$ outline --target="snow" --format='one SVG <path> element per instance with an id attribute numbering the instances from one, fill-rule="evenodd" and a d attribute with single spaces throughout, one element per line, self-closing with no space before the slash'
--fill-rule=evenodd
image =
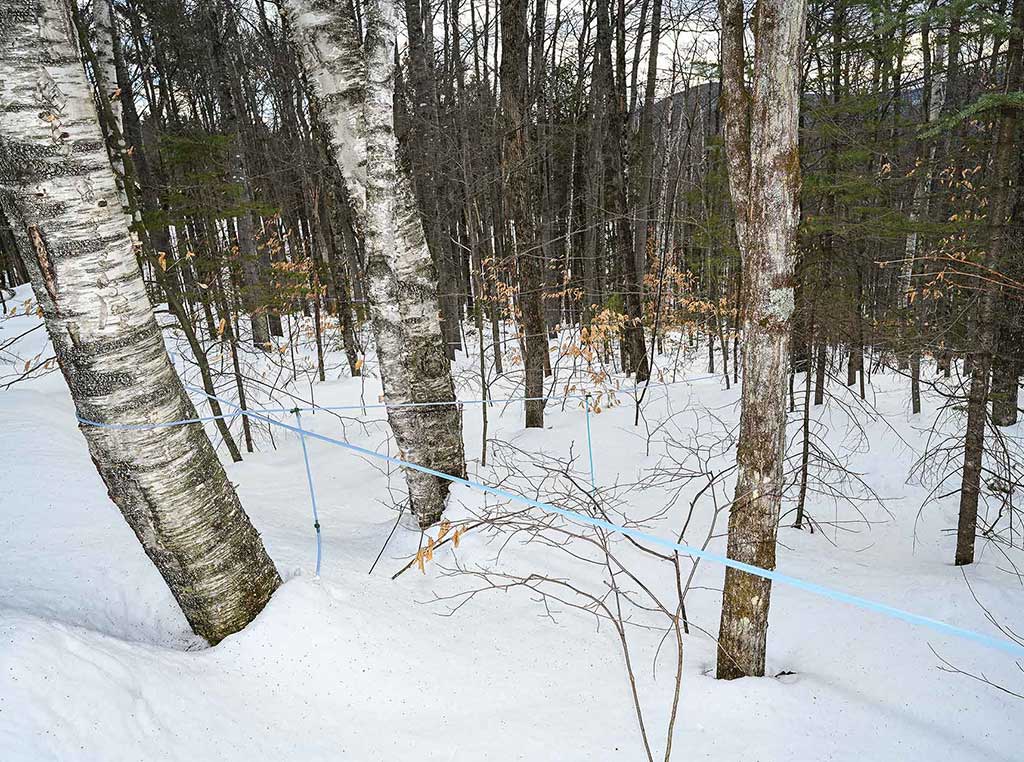
<path id="1" fill-rule="evenodd" d="M 469 575 L 453 573 L 455 563 L 510 573 L 537 571 L 598 590 L 601 571 L 551 546 L 495 530 L 467 532 L 458 546 L 439 549 L 423 575 L 415 566 L 392 582 L 421 541 L 412 521 L 404 517 L 372 575 L 367 573 L 397 519 L 392 504 L 405 488 L 400 472 L 328 444 L 308 439 L 323 532 L 323 576 L 313 577 L 315 539 L 298 439 L 280 430 L 228 473 L 287 582 L 252 626 L 210 649 L 191 635 L 169 592 L 112 504 L 89 460 L 63 380 L 57 372 L 19 383 L 0 394 L 4 454 L 0 518 L 0 760 L 538 760 L 641 760 L 643 753 L 617 638 L 608 624 L 564 605 L 549 614 L 528 590 L 486 591 L 455 611 L 448 597 L 477 584 Z M 1021 700 L 963 675 L 947 673 L 932 649 L 953 665 L 1021 692 L 1024 680 L 1011 656 L 778 585 L 773 588 L 768 655 L 770 678 L 714 681 L 715 643 L 696 628 L 685 638 L 681 709 L 674 737 L 674 758 L 720 760 L 1014 760 L 1024 742 Z M 909 416 L 906 383 L 894 374 L 874 375 L 867 404 L 879 411 L 860 440 L 836 402 L 812 412 L 832 449 L 843 453 L 885 504 L 848 506 L 811 494 L 807 508 L 824 525 L 817 532 L 780 529 L 779 570 L 996 636 L 953 558 L 956 495 L 922 505 L 928 489 L 907 478 L 939 402 L 928 394 L 921 417 Z M 650 391 L 644 412 L 653 430 L 673 410 L 678 414 L 653 434 L 650 456 L 625 395 L 592 418 L 598 483 L 633 517 L 653 516 L 668 503 L 672 487 L 640 489 L 638 479 L 664 461 L 666 434 L 686 443 L 729 433 L 736 426 L 738 390 L 710 378 Z M 526 452 L 547 452 L 547 461 L 586 453 L 584 411 L 572 403 L 549 406 L 543 431 L 522 431 L 520 404 L 492 408 L 489 434 Z M 1001 623 L 1024 632 L 1024 587 L 1010 569 L 1024 561 L 1021 551 L 979 541 L 979 562 L 965 571 L 975 594 Z M 629 642 L 656 757 L 660 758 L 671 697 L 674 657 L 671 644 L 638 627 Z M 480 406 L 466 406 L 466 443 L 472 477 L 551 500 L 557 482 L 531 479 L 537 468 L 506 446 L 480 467 Z M 363 420 L 304 413 L 303 425 L 362 446 L 388 451 L 381 411 L 370 410 Z M 702 561 L 686 601 L 690 622 L 713 633 L 717 630 L 723 569 Z M 376 402 L 379 384 L 338 372 L 313 390 L 320 405 Z M 37 354 L 51 353 L 41 329 L 0 355 L 0 385 Z M 666 516 L 646 522 L 648 531 L 673 537 L 697 488 L 688 486 Z M 480 513 L 486 498 L 464 487 L 453 488 L 452 520 Z M 703 543 L 713 507 L 705 495 L 685 540 Z M 0 320 L 0 343 L 36 324 L 34 314 Z M 473 397 L 474 357 L 460 358 L 460 397 Z M 668 579 L 655 565 L 630 557 L 651 583 L 665 587 Z M 724 551 L 724 510 L 709 548 Z M 714 499 L 723 505 L 732 491 L 727 480 Z M 587 481 L 585 456 L 574 463 L 579 479 Z M 713 461 L 726 466 L 734 452 L 724 448 Z M 487 497 L 489 511 L 514 511 Z M 493 393 L 514 396 L 515 385 L 504 384 Z M 13 304 L 31 298 L 22 287 Z M 705 375 L 695 362 L 689 375 Z"/>

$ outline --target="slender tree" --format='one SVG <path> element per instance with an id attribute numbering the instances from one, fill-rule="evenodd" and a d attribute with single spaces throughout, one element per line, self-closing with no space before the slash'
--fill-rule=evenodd
<path id="1" fill-rule="evenodd" d="M 506 219 L 511 222 L 516 255 L 523 340 L 525 377 L 525 426 L 540 428 L 544 425 L 543 379 L 548 347 L 543 308 L 544 266 L 543 248 L 539 246 L 531 201 L 532 170 L 536 160 L 529 130 L 529 110 L 526 102 L 528 78 L 528 29 L 526 0 L 501 0 L 501 104 L 503 205 Z"/>
<path id="2" fill-rule="evenodd" d="M 344 175 L 365 239 L 367 261 L 366 274 L 373 327 L 387 402 L 397 405 L 388 409 L 389 420 L 404 458 L 449 474 L 465 475 L 460 409 L 454 404 L 399 406 L 405 403 L 451 402 L 455 399 L 450 363 L 445 353 L 436 288 L 436 277 L 407 167 L 398 159 L 394 123 L 394 102 L 396 15 L 393 0 L 376 0 L 367 7 L 367 38 L 362 44 L 352 9 L 322 0 L 288 2 L 292 30 L 314 87 L 322 116 L 330 129 L 335 156 Z M 406 474 L 413 510 L 424 527 L 441 517 L 449 487 L 449 481 L 408 469 Z"/>
<path id="3" fill-rule="evenodd" d="M 988 240 L 983 263 L 984 272 L 1000 273 L 1006 270 L 1011 237 L 1009 224 L 1017 192 L 1018 166 L 1020 161 L 1019 124 L 1019 94 L 1024 81 L 1024 0 L 1013 0 L 1004 86 L 996 113 L 995 132 L 991 152 L 989 203 L 987 213 Z M 986 425 L 988 418 L 989 387 L 998 328 L 996 312 L 1001 290 L 999 280 L 988 277 L 984 282 L 978 311 L 975 350 L 972 355 L 971 374 L 968 396 L 964 455 L 955 559 L 956 565 L 973 564 Z"/>
<path id="4" fill-rule="evenodd" d="M 806 0 L 762 0 L 758 3 L 752 78 L 749 87 L 745 81 L 744 12 L 742 0 L 721 0 L 722 91 L 719 103 L 724 121 L 729 183 L 743 265 L 744 306 L 743 333 L 745 337 L 740 429 L 737 454 L 738 478 L 729 520 L 728 557 L 769 569 L 774 567 L 782 488 L 782 465 L 785 447 L 786 393 L 790 362 L 790 342 L 794 295 L 793 273 L 799 212 L 800 168 L 797 135 L 801 71 L 792 63 L 800 59 Z M 719 640 L 717 677 L 763 676 L 771 585 L 768 580 L 729 568 L 726 572 Z"/>

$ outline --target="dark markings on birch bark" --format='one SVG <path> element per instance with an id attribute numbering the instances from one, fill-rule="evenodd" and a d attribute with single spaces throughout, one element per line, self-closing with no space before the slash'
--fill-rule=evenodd
<path id="1" fill-rule="evenodd" d="M 0 139 L 0 193 L 6 217 L 21 229 L 36 253 L 25 261 L 61 369 L 80 417 L 116 428 L 81 425 L 92 459 L 111 497 L 168 585 L 194 632 L 214 643 L 246 626 L 264 606 L 281 581 L 200 424 L 132 431 L 115 427 L 123 424 L 172 422 L 197 416 L 169 360 L 142 279 L 81 59 L 67 6 L 58 0 L 27 4 L 13 0 L 0 0 L 0 99 L 5 105 L 3 135 Z"/>
<path id="2" fill-rule="evenodd" d="M 28 226 L 27 233 L 37 260 L 45 289 L 51 300 L 56 301 L 57 290 L 56 285 L 56 277 L 53 270 L 43 235 L 38 226 L 33 224 Z"/>
<path id="3" fill-rule="evenodd" d="M 441 328 L 436 275 L 407 168 L 398 160 L 394 121 L 396 10 L 392 0 L 376 0 L 366 8 L 366 42 L 360 40 L 352 9 L 321 0 L 289 0 L 289 23 L 330 132 L 335 158 L 345 178 L 359 225 L 365 237 L 367 285 L 371 319 L 388 403 L 455 401 L 454 386 Z M 388 418 L 403 458 L 458 477 L 466 474 L 460 410 L 455 404 L 388 409 Z M 407 469 L 406 480 L 414 513 L 422 526 L 428 526 L 442 515 L 450 486 L 446 480 Z"/>

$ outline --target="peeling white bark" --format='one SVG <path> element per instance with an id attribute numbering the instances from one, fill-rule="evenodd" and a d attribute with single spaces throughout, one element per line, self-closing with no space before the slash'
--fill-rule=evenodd
<path id="1" fill-rule="evenodd" d="M 288 0 L 288 22 L 312 81 L 331 134 L 336 157 L 355 201 L 356 215 L 365 238 L 371 319 L 388 403 L 455 401 L 449 360 L 444 351 L 435 273 L 408 173 L 399 160 L 394 125 L 394 65 L 397 19 L 393 0 L 375 0 L 366 7 L 367 40 L 360 46 L 356 26 L 348 10 L 326 0 Z M 443 472 L 461 476 L 466 472 L 459 408 L 452 405 L 389 409 L 389 421 L 404 458 Z M 407 469 L 406 477 L 413 509 L 423 527 L 435 522 L 442 514 L 449 487 L 448 481 Z"/>
<path id="2" fill-rule="evenodd" d="M 98 70 L 99 85 L 103 90 L 103 95 L 109 104 L 110 113 L 119 132 L 108 152 L 114 173 L 123 211 L 130 213 L 129 197 L 126 186 L 127 180 L 123 157 L 127 149 L 125 145 L 120 94 L 117 88 L 117 78 L 114 54 L 114 40 L 117 33 L 112 9 L 109 0 L 95 0 L 93 9 L 96 37 L 95 53 Z"/>
<path id="3" fill-rule="evenodd" d="M 333 149 L 358 215 L 365 214 L 366 196 L 366 160 L 365 121 L 363 110 L 366 88 L 366 63 L 359 41 L 359 31 L 348 3 L 329 0 L 286 0 L 287 22 L 305 68 L 313 84 L 322 118 L 328 126 Z"/>
<path id="4" fill-rule="evenodd" d="M 81 418 L 113 425 L 168 422 L 197 416 L 168 358 L 144 287 L 82 63 L 68 9 L 60 0 L 0 0 L 0 191 L 10 221 L 30 243 L 26 264 L 60 365 Z M 200 424 L 145 430 L 124 430 L 82 425 L 90 454 L 111 496 L 166 581 L 194 631 L 214 643 L 245 626 L 263 607 L 281 581 Z"/>

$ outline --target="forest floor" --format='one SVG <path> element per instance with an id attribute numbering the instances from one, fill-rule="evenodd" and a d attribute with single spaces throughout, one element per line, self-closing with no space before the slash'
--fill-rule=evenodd
<path id="1" fill-rule="evenodd" d="M 645 758 L 616 628 L 575 606 L 518 586 L 465 593 L 536 574 L 603 597 L 608 591 L 607 568 L 576 551 L 586 539 L 566 541 L 556 522 L 537 511 L 502 520 L 523 508 L 457 485 L 451 492 L 450 520 L 487 522 L 435 551 L 432 560 L 390 579 L 416 553 L 422 534 L 405 515 L 372 572 L 368 573 L 395 524 L 404 482 L 395 468 L 326 443 L 308 441 L 323 530 L 323 568 L 319 579 L 302 451 L 294 434 L 255 425 L 259 451 L 227 470 L 286 582 L 252 626 L 209 649 L 193 637 L 166 587 L 106 494 L 88 456 L 63 379 L 56 371 L 0 391 L 4 454 L 0 507 L 0 760 L 637 760 Z M 1014 692 L 1024 692 L 1024 674 L 1011 656 L 777 584 L 772 592 L 767 678 L 722 682 L 713 679 L 716 633 L 724 569 L 705 560 L 698 565 L 685 603 L 692 631 L 683 641 L 683 674 L 672 758 L 722 760 L 1016 760 L 1024 747 L 1024 701 L 972 677 L 982 675 Z M 938 431 L 957 432 L 957 416 L 938 414 L 942 398 L 929 391 L 922 415 L 910 416 L 907 383 L 899 375 L 875 373 L 862 406 L 844 386 L 831 384 L 828 402 L 811 410 L 813 429 L 846 470 L 815 464 L 807 508 L 817 531 L 791 529 L 797 486 L 788 489 L 777 567 L 786 573 L 997 636 L 986 616 L 1024 633 L 1024 556 L 1018 527 L 1011 543 L 979 540 L 979 562 L 964 572 L 952 565 L 957 495 L 925 501 L 936 482 L 909 478 L 915 462 Z M 723 553 L 739 392 L 706 375 L 706 360 L 692 360 L 645 395 L 640 427 L 628 393 L 591 417 L 598 495 L 612 513 L 662 537 L 676 537 L 709 473 L 725 474 L 697 498 L 684 540 Z M 589 480 L 584 409 L 574 400 L 548 404 L 545 429 L 523 431 L 521 403 L 493 406 L 489 413 L 489 465 L 480 465 L 481 405 L 465 406 L 465 440 L 471 478 L 563 505 L 584 505 Z M 674 683 L 675 648 L 655 615 L 633 606 L 624 627 L 655 758 L 662 757 Z M 309 429 L 387 452 L 387 428 L 381 411 L 304 414 Z M 289 391 L 325 406 L 377 401 L 380 382 L 333 368 L 326 383 L 294 382 Z M 612 539 L 636 579 L 672 600 L 676 582 L 670 565 Z M 21 374 L 25 361 L 51 352 L 39 328 L 0 357 L 4 378 Z M 459 356 L 459 396 L 477 400 L 476 357 Z M 39 322 L 34 313 L 0 321 L 0 342 Z M 790 422 L 792 453 L 799 453 L 803 377 L 797 376 L 797 409 Z M 495 384 L 495 396 L 522 394 L 506 379 Z M 592 387 L 596 378 L 575 376 L 577 388 Z M 252 404 L 288 402 L 280 393 Z"/>

